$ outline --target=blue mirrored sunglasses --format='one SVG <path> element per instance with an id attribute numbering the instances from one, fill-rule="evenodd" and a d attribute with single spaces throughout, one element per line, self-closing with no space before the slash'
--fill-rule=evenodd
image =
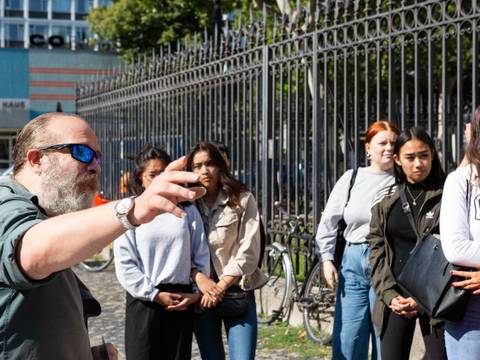
<path id="1" fill-rule="evenodd" d="M 79 161 L 88 165 L 92 162 L 94 158 L 97 160 L 97 163 L 100 163 L 101 159 L 101 154 L 94 151 L 90 146 L 83 144 L 57 144 L 38 149 L 43 151 L 48 150 L 60 150 L 65 148 L 69 149 L 71 155 L 75 160 Z"/>

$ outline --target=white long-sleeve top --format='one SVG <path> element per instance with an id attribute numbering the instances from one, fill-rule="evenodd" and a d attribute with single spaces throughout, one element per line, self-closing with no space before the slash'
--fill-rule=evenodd
<path id="1" fill-rule="evenodd" d="M 449 262 L 459 265 L 474 267 L 480 267 L 480 189 L 479 189 L 477 172 L 474 166 L 466 165 L 457 169 L 448 175 L 447 179 L 444 186 L 440 216 L 440 233 L 442 246 L 445 256 Z M 467 185 L 470 181 L 470 189 L 467 200 Z"/>
<path id="2" fill-rule="evenodd" d="M 115 269 L 118 280 L 124 289 L 133 296 L 142 300 L 153 301 L 158 291 L 155 285 L 164 284 L 189 284 L 191 280 L 191 269 L 194 268 L 208 276 L 210 275 L 210 256 L 202 220 L 200 214 L 194 205 L 183 207 L 188 216 L 182 219 L 170 214 L 161 214 L 149 223 L 140 226 L 134 230 L 130 230 L 114 241 Z"/>

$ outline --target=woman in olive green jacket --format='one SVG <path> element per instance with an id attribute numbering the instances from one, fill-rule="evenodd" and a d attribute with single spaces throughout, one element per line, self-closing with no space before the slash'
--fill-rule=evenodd
<path id="1" fill-rule="evenodd" d="M 417 233 L 422 234 L 426 232 L 439 233 L 438 220 L 432 223 L 440 209 L 440 203 L 445 176 L 432 140 L 423 128 L 411 128 L 403 131 L 397 139 L 394 149 L 395 172 L 396 184 L 380 192 L 374 202 L 370 227 L 370 233 L 367 237 L 370 243 L 371 251 L 370 255 L 372 284 L 377 296 L 372 319 L 381 338 L 381 352 L 383 360 L 408 359 L 417 318 L 419 319 L 428 359 L 446 359 L 443 331 L 443 324 L 429 318 L 425 315 L 421 314 L 421 310 L 413 299 L 404 295 L 395 280 L 418 240 L 405 212 L 407 207 L 414 217 Z M 401 203 L 400 192 L 404 192 L 409 206 Z"/>

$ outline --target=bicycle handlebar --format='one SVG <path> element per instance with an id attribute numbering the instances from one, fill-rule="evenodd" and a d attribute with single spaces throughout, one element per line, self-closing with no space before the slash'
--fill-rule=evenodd
<path id="1" fill-rule="evenodd" d="M 303 215 L 293 215 L 289 214 L 286 210 L 281 207 L 281 203 L 279 201 L 275 201 L 274 204 L 274 208 L 278 209 L 280 213 L 281 214 L 287 218 L 286 222 L 289 226 L 290 230 L 289 231 L 290 234 L 297 232 L 298 228 L 303 224 L 305 216 Z M 283 221 L 282 224 L 283 226 Z"/>

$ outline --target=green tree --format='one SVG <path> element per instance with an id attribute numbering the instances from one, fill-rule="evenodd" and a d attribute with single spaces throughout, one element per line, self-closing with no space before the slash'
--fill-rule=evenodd
<path id="1" fill-rule="evenodd" d="M 88 21 L 92 32 L 97 35 L 97 42 L 108 41 L 124 58 L 128 60 L 142 53 L 149 53 L 160 46 L 180 40 L 202 29 L 209 24 L 211 15 L 212 1 L 206 0 L 117 0 L 112 5 L 95 9 L 89 14 Z"/>
<path id="2" fill-rule="evenodd" d="M 214 0 L 116 0 L 110 6 L 93 9 L 88 17 L 88 21 L 92 32 L 96 34 L 96 43 L 101 44 L 107 42 L 126 60 L 130 60 L 141 54 L 149 54 L 161 45 L 174 44 L 178 41 L 192 39 L 195 33 L 202 33 L 206 28 L 211 35 L 213 27 L 213 8 Z M 272 25 L 272 16 L 282 14 L 288 18 L 296 17 L 295 6 L 295 1 L 281 0 L 218 0 L 222 14 L 234 11 L 236 19 L 240 19 L 244 24 L 253 13 L 258 20 L 261 16 L 264 4 L 268 15 L 268 26 Z M 302 5 L 310 4 L 313 8 L 314 0 L 302 1 Z"/>

